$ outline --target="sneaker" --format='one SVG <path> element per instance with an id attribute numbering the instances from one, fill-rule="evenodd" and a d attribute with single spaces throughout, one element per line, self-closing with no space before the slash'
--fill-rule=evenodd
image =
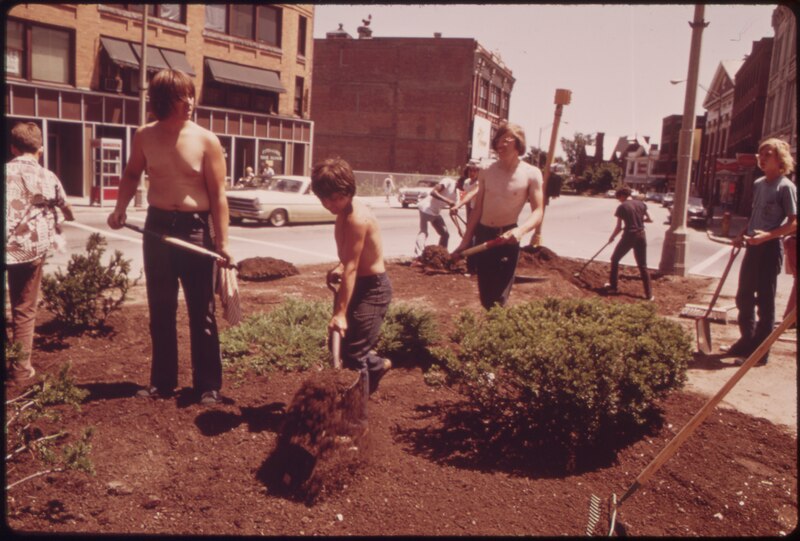
<path id="1" fill-rule="evenodd" d="M 603 290 L 608 294 L 617 294 L 618 292 L 617 288 L 612 288 L 610 284 L 611 283 L 605 283 L 603 286 Z"/>
<path id="2" fill-rule="evenodd" d="M 646 299 L 649 301 L 655 301 L 655 296 L 653 295 L 649 295 L 651 296 Z"/>
<path id="3" fill-rule="evenodd" d="M 200 401 L 200 404 L 206 406 L 210 406 L 218 404 L 221 400 L 217 391 L 213 390 L 207 391 L 202 393 Z"/>
<path id="4" fill-rule="evenodd" d="M 27 370 L 19 370 L 12 367 L 11 372 L 12 374 L 10 380 L 15 383 L 23 382 L 28 380 L 34 377 L 37 371 L 32 367 Z"/>
<path id="5" fill-rule="evenodd" d="M 152 386 L 140 390 L 136 393 L 136 397 L 157 399 L 169 397 L 171 393 L 161 391 L 156 386 Z"/>
<path id="6" fill-rule="evenodd" d="M 371 373 L 369 379 L 369 393 L 370 395 L 376 391 L 379 383 L 388 371 L 392 368 L 392 362 L 388 359 L 383 359 L 383 364 L 380 370 L 375 372 Z"/>

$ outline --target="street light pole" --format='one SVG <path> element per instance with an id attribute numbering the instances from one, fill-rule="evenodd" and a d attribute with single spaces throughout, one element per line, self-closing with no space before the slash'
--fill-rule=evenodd
<path id="1" fill-rule="evenodd" d="M 686 227 L 686 214 L 692 155 L 692 147 L 695 124 L 695 111 L 702 32 L 708 23 L 703 20 L 704 12 L 704 4 L 696 4 L 694 14 L 694 20 L 689 23 L 692 29 L 692 37 L 681 131 L 679 135 L 678 166 L 671 224 L 665 235 L 659 269 L 662 273 L 683 276 L 687 275 L 685 264 L 687 258 Z"/>
<path id="2" fill-rule="evenodd" d="M 147 36 L 148 14 L 148 6 L 144 3 L 143 8 L 140 66 L 139 81 L 139 107 L 140 125 L 146 124 L 146 110 L 147 78 L 146 74 L 147 70 Z M 142 207 L 143 203 L 144 175 L 146 175 L 143 170 L 134 198 L 134 206 L 138 208 Z"/>

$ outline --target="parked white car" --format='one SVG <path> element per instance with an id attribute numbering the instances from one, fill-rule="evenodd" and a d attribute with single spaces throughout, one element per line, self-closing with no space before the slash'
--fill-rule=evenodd
<path id="1" fill-rule="evenodd" d="M 229 209 L 231 223 L 238 224 L 246 219 L 269 223 L 277 228 L 287 224 L 316 222 L 334 222 L 336 217 L 325 208 L 311 190 L 311 178 L 306 176 L 276 175 L 260 187 L 231 188 L 226 193 Z"/>
<path id="2" fill-rule="evenodd" d="M 439 178 L 428 178 L 417 181 L 417 186 L 400 188 L 398 191 L 398 200 L 403 208 L 407 208 L 410 204 L 418 204 L 421 199 L 428 197 L 432 189 L 437 185 L 440 180 Z"/>

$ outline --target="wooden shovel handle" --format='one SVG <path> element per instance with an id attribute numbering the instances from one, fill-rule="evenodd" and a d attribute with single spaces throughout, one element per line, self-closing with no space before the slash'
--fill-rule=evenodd
<path id="1" fill-rule="evenodd" d="M 713 397 L 708 400 L 705 404 L 679 432 L 673 438 L 639 475 L 625 494 L 619 501 L 618 506 L 639 487 L 649 480 L 652 476 L 668 459 L 672 457 L 681 445 L 708 416 L 714 408 L 728 393 L 744 375 L 768 350 L 781 334 L 787 330 L 796 320 L 796 307 L 770 334 L 745 361 L 742 365 Z"/>
<path id="2" fill-rule="evenodd" d="M 165 243 L 202 255 L 222 261 L 226 261 L 223 257 L 215 252 L 179 239 L 167 235 L 154 232 L 125 222 L 124 227 L 132 230 L 158 239 Z"/>
<path id="3" fill-rule="evenodd" d="M 454 258 L 460 258 L 469 256 L 477 254 L 497 246 L 498 246 L 510 243 L 506 239 L 499 237 L 470 248 L 468 248 L 459 253 L 454 255 Z"/>
<path id="4" fill-rule="evenodd" d="M 734 245 L 731 251 L 731 254 L 728 262 L 724 270 L 706 313 L 703 317 L 703 319 L 707 319 L 711 314 L 714 306 L 720 294 L 723 285 L 726 279 L 730 269 L 741 248 L 740 246 L 736 246 Z"/>

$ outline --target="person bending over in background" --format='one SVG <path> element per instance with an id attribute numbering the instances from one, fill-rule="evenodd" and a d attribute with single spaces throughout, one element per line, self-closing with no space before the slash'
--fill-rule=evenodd
<path id="1" fill-rule="evenodd" d="M 617 218 L 616 226 L 609 239 L 609 243 L 613 241 L 619 232 L 623 231 L 622 236 L 613 253 L 611 259 L 610 282 L 605 286 L 608 293 L 617 293 L 619 262 L 632 248 L 634 252 L 634 256 L 644 287 L 644 297 L 649 300 L 654 300 L 651 289 L 651 284 L 646 259 L 646 253 L 647 245 L 644 224 L 652 222 L 645 203 L 639 200 L 631 199 L 631 190 L 627 187 L 623 187 L 615 191 L 615 197 L 621 202 L 614 213 Z"/>
<path id="2" fill-rule="evenodd" d="M 422 198 L 418 203 L 418 208 L 420 221 L 419 232 L 416 238 L 414 254 L 417 258 L 424 250 L 428 234 L 428 224 L 430 223 L 439 235 L 438 245 L 447 249 L 449 240 L 449 232 L 445 221 L 441 215 L 441 211 L 445 208 L 449 208 L 456 204 L 457 194 L 456 181 L 449 177 L 443 177 L 431 191 L 428 197 Z"/>

